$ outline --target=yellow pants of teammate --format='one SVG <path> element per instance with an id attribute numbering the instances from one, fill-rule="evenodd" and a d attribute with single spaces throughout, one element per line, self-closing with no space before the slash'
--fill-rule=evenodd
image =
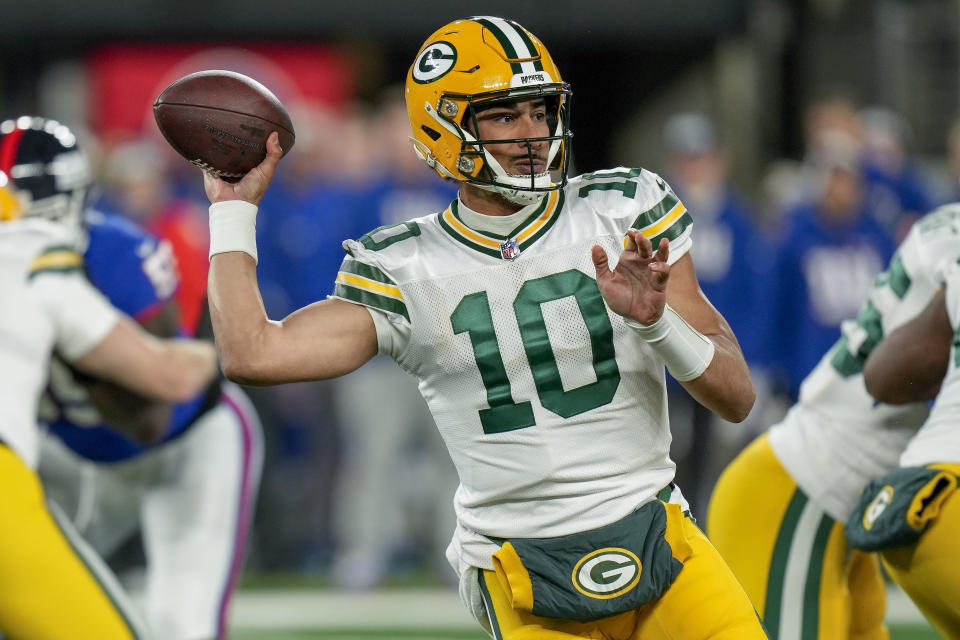
<path id="1" fill-rule="evenodd" d="M 481 588 L 496 640 L 766 640 L 767 636 L 751 603 L 726 564 L 704 535 L 689 518 L 679 517 L 668 522 L 668 541 L 671 527 L 679 526 L 692 551 L 675 581 L 663 595 L 637 609 L 588 623 L 541 617 L 513 608 L 495 573 L 491 570 L 480 573 Z"/>
<path id="2" fill-rule="evenodd" d="M 760 613 L 771 636 L 783 640 L 814 638 L 821 640 L 886 640 L 890 635 L 883 622 L 885 611 L 885 587 L 876 556 L 848 547 L 843 531 L 844 526 L 826 514 L 801 491 L 779 461 L 764 434 L 751 443 L 723 472 L 714 490 L 708 510 L 707 531 L 710 539 L 730 566 Z"/>
<path id="3" fill-rule="evenodd" d="M 132 640 L 144 637 L 140 628 L 134 626 L 115 581 L 104 565 L 69 526 L 57 520 L 45 504 L 43 492 L 37 476 L 7 447 L 0 444 L 0 546 L 0 630 L 12 640 Z"/>
<path id="4" fill-rule="evenodd" d="M 895 582 L 909 595 L 924 615 L 943 637 L 949 640 L 960 640 L 960 546 L 957 541 L 960 530 L 960 491 L 954 491 L 945 501 L 939 514 L 927 527 L 918 541 L 912 545 L 882 552 L 884 565 Z M 950 471 L 960 477 L 960 465 L 942 464 L 933 466 Z"/>

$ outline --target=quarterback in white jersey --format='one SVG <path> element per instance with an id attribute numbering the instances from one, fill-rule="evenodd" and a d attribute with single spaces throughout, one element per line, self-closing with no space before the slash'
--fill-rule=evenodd
<path id="1" fill-rule="evenodd" d="M 281 157 L 275 134 L 269 138 L 267 160 L 235 185 L 204 175 L 211 206 L 210 305 L 225 374 L 241 382 L 275 383 L 348 374 L 380 351 L 416 377 L 461 478 L 455 501 L 458 525 L 447 555 L 461 576 L 461 594 L 478 621 L 497 638 L 549 637 L 556 638 L 766 638 L 748 598 L 718 554 L 688 516 L 680 491 L 674 486 L 665 390 L 665 367 L 699 401 L 728 420 L 743 421 L 753 404 L 754 389 L 734 335 L 699 289 L 689 253 L 691 217 L 664 181 L 648 170 L 619 168 L 567 179 L 569 89 L 542 43 L 517 23 L 488 15 L 446 24 L 427 39 L 407 74 L 406 95 L 415 152 L 442 176 L 459 182 L 458 197 L 446 210 L 372 232 L 343 246 L 347 251 L 332 298 L 312 304 L 278 323 L 267 320 L 257 293 L 254 232 L 256 207 Z"/>
<path id="2" fill-rule="evenodd" d="M 901 454 L 899 467 L 868 484 L 847 523 L 846 532 L 853 546 L 879 552 L 890 576 L 902 587 L 941 635 L 952 640 L 960 639 L 960 579 L 957 575 L 957 531 L 960 526 L 960 498 L 956 492 L 960 470 L 960 432 L 957 428 L 960 417 L 960 339 L 960 269 L 954 260 L 944 290 L 934 298 L 922 313 L 883 340 L 870 356 L 863 371 L 867 387 L 879 400 L 897 403 L 935 398 L 929 417 Z"/>
<path id="3" fill-rule="evenodd" d="M 754 442 L 725 470 L 715 489 L 708 515 L 708 533 L 754 600 L 769 629 L 778 628 L 782 639 L 815 632 L 819 638 L 883 637 L 882 585 L 874 560 L 850 549 L 842 531 L 866 484 L 896 467 L 901 454 L 928 414 L 927 404 L 919 401 L 895 405 L 878 403 L 864 385 L 863 364 L 882 338 L 920 313 L 941 287 L 960 256 L 960 203 L 933 210 L 913 226 L 884 272 L 878 276 L 858 317 L 841 325 L 841 338 L 802 383 L 799 400 L 781 421 Z M 803 586 L 812 576 L 820 579 L 815 589 Z M 743 500 L 744 492 L 752 496 L 749 502 Z"/>
<path id="4" fill-rule="evenodd" d="M 68 186 L 70 154 L 74 152 L 72 134 L 56 122 L 46 128 L 32 128 L 29 118 L 23 127 L 9 121 L 0 125 L 0 288 L 5 310 L 0 325 L 0 482 L 4 487 L 0 505 L 4 518 L 0 530 L 0 573 L 5 587 L 0 592 L 0 633 L 17 638 L 49 638 L 130 639 L 144 637 L 109 572 L 66 522 L 46 506 L 36 471 L 40 434 L 37 418 L 38 401 L 46 383 L 49 359 L 54 349 L 79 369 L 118 382 L 148 396 L 172 400 L 185 399 L 203 387 L 216 373 L 215 353 L 208 343 L 161 341 L 150 336 L 108 304 L 84 277 L 82 256 L 76 249 L 77 230 L 63 223 L 23 216 L 42 209 L 49 217 L 66 218 L 81 186 Z M 32 201 L 18 188 L 16 175 L 51 182 L 48 196 Z M 57 176 L 48 173 L 49 167 L 56 167 Z"/>
<path id="5" fill-rule="evenodd" d="M 459 524 L 452 554 L 469 565 L 492 569 L 491 556 L 499 547 L 484 536 L 554 537 L 594 528 L 622 518 L 673 480 L 663 362 L 647 344 L 635 347 L 636 336 L 619 315 L 609 313 L 592 277 L 591 246 L 598 244 L 613 254 L 622 248 L 625 229 L 637 227 L 655 239 L 671 238 L 670 262 L 680 259 L 689 249 L 690 216 L 661 178 L 647 171 L 618 169 L 570 179 L 566 188 L 515 214 L 488 221 L 456 200 L 443 212 L 376 231 L 344 246 L 349 254 L 338 276 L 334 297 L 363 304 L 373 310 L 379 348 L 417 379 L 462 480 L 454 500 Z M 503 259 L 500 247 L 512 238 L 520 239 L 513 259 Z"/>

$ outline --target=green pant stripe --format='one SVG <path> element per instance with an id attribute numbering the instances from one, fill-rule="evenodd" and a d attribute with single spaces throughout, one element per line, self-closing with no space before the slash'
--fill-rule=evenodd
<path id="1" fill-rule="evenodd" d="M 478 577 L 481 593 L 488 615 L 495 640 L 503 640 L 496 614 L 486 583 L 485 575 L 483 570 L 478 570 Z"/>
<path id="2" fill-rule="evenodd" d="M 800 490 L 796 490 L 788 506 L 781 524 L 775 544 L 769 572 L 763 620 L 764 619 L 771 640 L 778 640 L 782 600 L 784 583 L 791 545 L 798 521 L 808 501 L 806 496 Z"/>
<path id="3" fill-rule="evenodd" d="M 119 585 L 113 582 L 106 566 L 101 564 L 97 557 L 90 557 L 91 552 L 82 547 L 85 543 L 66 517 L 55 504 L 48 501 L 47 506 L 53 519 L 76 556 L 80 560 L 97 583 L 112 605 L 117 614 L 121 617 L 133 640 L 142 640 L 138 629 L 131 619 L 125 606 L 120 602 Z"/>
<path id="4" fill-rule="evenodd" d="M 830 517 L 824 515 L 820 520 L 815 537 L 804 590 L 804 604 L 801 640 L 817 640 L 818 636 L 819 616 L 819 602 L 820 584 L 826 548 L 830 532 L 834 522 Z"/>

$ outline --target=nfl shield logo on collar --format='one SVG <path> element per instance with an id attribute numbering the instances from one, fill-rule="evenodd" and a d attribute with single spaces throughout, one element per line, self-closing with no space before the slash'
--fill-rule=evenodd
<path id="1" fill-rule="evenodd" d="M 520 255 L 520 251 L 519 244 L 514 238 L 505 242 L 500 243 L 500 249 L 503 260 L 513 260 Z"/>

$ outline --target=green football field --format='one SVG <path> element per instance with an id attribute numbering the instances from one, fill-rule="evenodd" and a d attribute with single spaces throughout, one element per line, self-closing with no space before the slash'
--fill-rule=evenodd
<path id="1" fill-rule="evenodd" d="M 430 588 L 399 588 L 360 593 L 343 592 L 328 588 L 293 588 L 241 589 L 236 595 L 231 610 L 231 639 L 239 640 L 487 640 L 487 636 L 469 618 L 454 589 Z M 887 621 L 891 631 L 891 640 L 937 640 L 941 637 L 931 629 L 908 599 L 897 590 L 891 589 L 888 594 Z"/>

